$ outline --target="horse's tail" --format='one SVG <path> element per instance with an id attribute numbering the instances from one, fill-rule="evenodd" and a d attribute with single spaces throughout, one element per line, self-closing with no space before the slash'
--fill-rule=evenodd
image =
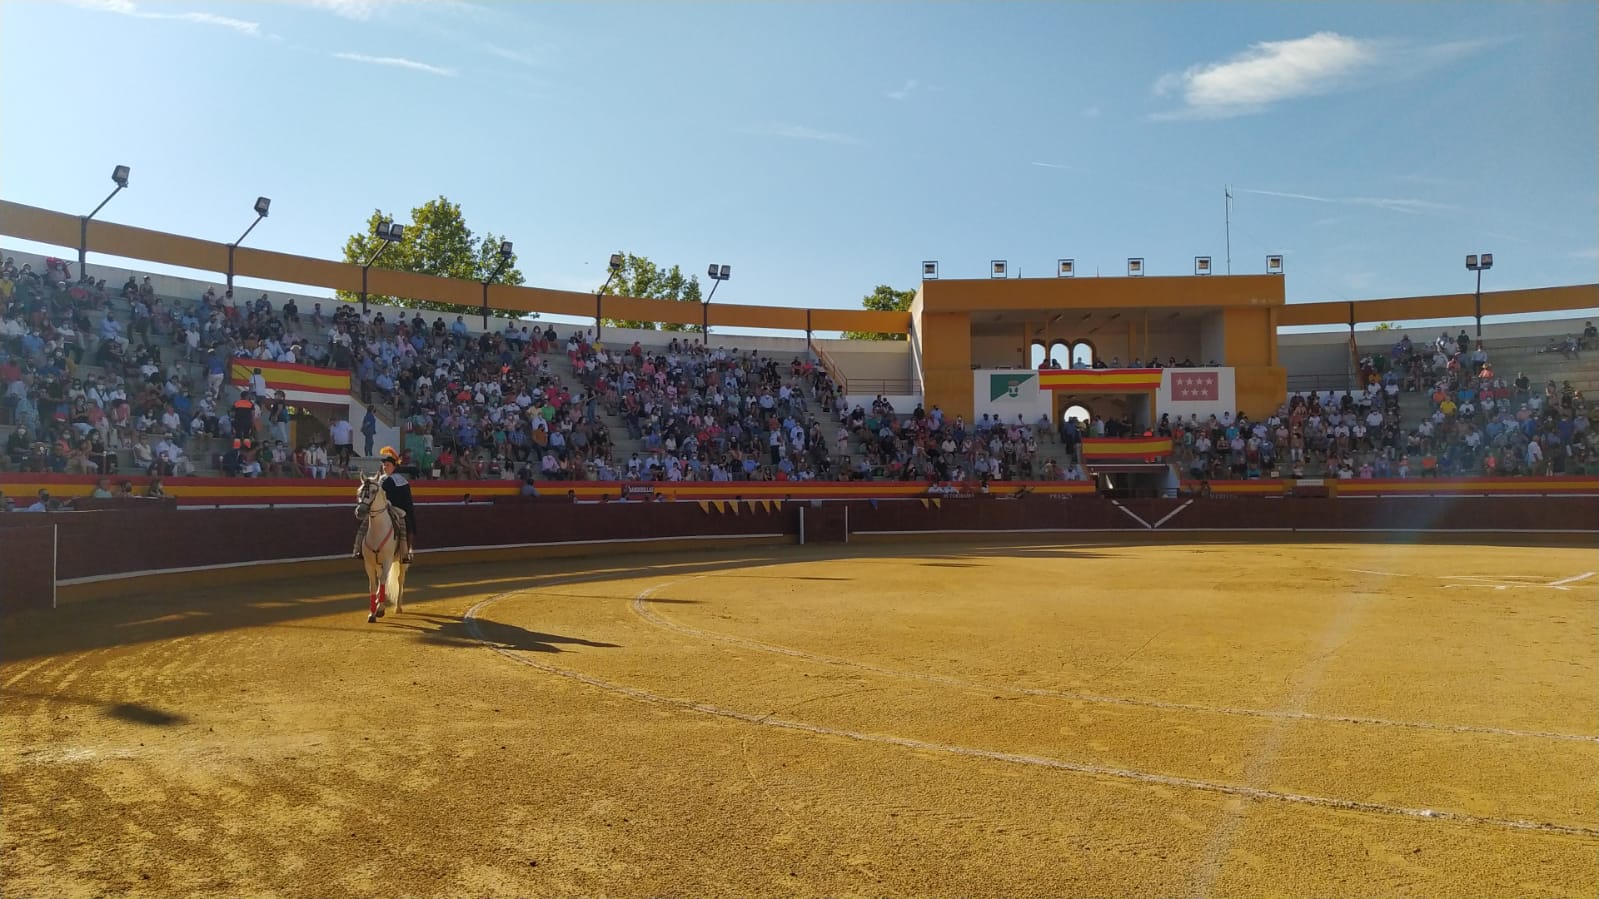
<path id="1" fill-rule="evenodd" d="M 388 599 L 398 607 L 402 600 L 404 567 L 400 553 L 396 552 L 389 564 L 385 584 Z"/>

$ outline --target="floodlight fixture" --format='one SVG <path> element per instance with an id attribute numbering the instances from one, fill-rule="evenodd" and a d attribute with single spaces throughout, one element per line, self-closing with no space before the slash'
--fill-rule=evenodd
<path id="1" fill-rule="evenodd" d="M 1129 277 L 1140 277 L 1144 275 L 1144 261 L 1143 257 L 1129 257 L 1127 263 L 1127 272 Z"/>
<path id="2" fill-rule="evenodd" d="M 938 271 L 938 261 L 929 260 L 922 263 L 922 276 L 923 280 L 937 280 L 939 276 Z"/>
<path id="3" fill-rule="evenodd" d="M 264 197 L 257 197 L 254 207 L 254 211 L 261 217 L 268 217 L 271 203 L 270 198 Z"/>
<path id="4" fill-rule="evenodd" d="M 1068 258 L 1058 259 L 1058 277 L 1065 278 L 1069 278 L 1074 277 L 1075 265 L 1074 259 Z"/>
<path id="5" fill-rule="evenodd" d="M 610 255 L 608 266 L 610 271 L 614 273 L 620 271 L 623 265 L 623 256 L 620 252 Z"/>
<path id="6" fill-rule="evenodd" d="M 1273 254 L 1266 257 L 1266 274 L 1272 274 L 1279 275 L 1283 274 L 1283 256 L 1279 254 Z"/>
<path id="7" fill-rule="evenodd" d="M 1210 275 L 1212 272 L 1211 257 L 1205 256 L 1195 257 L 1194 270 L 1196 275 Z"/>
<path id="8" fill-rule="evenodd" d="M 500 243 L 499 251 L 500 255 L 507 258 L 513 254 L 513 244 L 510 240 L 505 240 Z"/>
<path id="9" fill-rule="evenodd" d="M 991 260 L 991 278 L 998 279 L 1002 279 L 1007 277 L 1007 262 L 1004 260 Z"/>
<path id="10" fill-rule="evenodd" d="M 130 167 L 126 165 L 117 165 L 114 168 L 111 178 L 117 184 L 118 188 L 125 188 L 129 186 Z"/>

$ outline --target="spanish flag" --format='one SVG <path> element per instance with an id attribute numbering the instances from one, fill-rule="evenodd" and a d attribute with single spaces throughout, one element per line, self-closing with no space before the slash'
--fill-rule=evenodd
<path id="1" fill-rule="evenodd" d="M 239 386 L 247 386 L 258 371 L 262 376 L 271 395 L 281 390 L 289 400 L 320 403 L 346 403 L 351 394 L 351 373 L 347 371 L 237 357 L 230 362 L 230 383 Z"/>
<path id="2" fill-rule="evenodd" d="M 1162 369 L 1086 369 L 1082 370 L 1040 370 L 1039 375 L 1039 388 L 1047 390 L 1073 390 L 1083 392 L 1117 393 L 1122 392 L 1141 392 L 1158 390 L 1162 382 Z"/>
<path id="3" fill-rule="evenodd" d="M 1085 438 L 1082 442 L 1082 452 L 1085 459 L 1100 460 L 1133 459 L 1143 459 L 1169 455 L 1172 451 L 1172 442 L 1171 438 L 1155 437 L 1138 437 L 1136 438 Z"/>

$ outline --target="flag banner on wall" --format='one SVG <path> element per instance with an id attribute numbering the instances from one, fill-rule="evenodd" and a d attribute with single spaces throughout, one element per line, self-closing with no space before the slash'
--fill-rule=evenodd
<path id="1" fill-rule="evenodd" d="M 1096 460 L 1131 459 L 1141 459 L 1163 456 L 1171 453 L 1173 444 L 1171 438 L 1140 437 L 1136 438 L 1085 438 L 1082 442 L 1082 453 L 1085 459 Z"/>
<path id="2" fill-rule="evenodd" d="M 1171 379 L 1172 400 L 1188 402 L 1215 401 L 1219 400 L 1220 384 L 1219 375 L 1215 372 L 1193 372 L 1174 370 Z"/>
<path id="3" fill-rule="evenodd" d="M 703 514 L 704 513 L 709 514 L 709 501 L 701 500 L 697 503 Z"/>
<path id="4" fill-rule="evenodd" d="M 1049 390 L 1073 390 L 1083 392 L 1138 392 L 1158 390 L 1162 381 L 1162 369 L 1099 369 L 1095 370 L 1043 370 L 1039 372 L 1039 388 Z"/>
<path id="5" fill-rule="evenodd" d="M 1009 400 L 1019 400 L 1028 398 L 1023 390 L 1035 376 L 1032 372 L 1018 371 L 989 375 L 990 401 Z"/>
<path id="6" fill-rule="evenodd" d="M 351 391 L 351 375 L 349 371 L 245 358 L 231 360 L 229 378 L 231 384 L 241 387 L 248 386 L 257 370 L 265 381 L 269 396 L 281 390 L 287 399 L 299 401 L 338 404 L 348 404 Z"/>

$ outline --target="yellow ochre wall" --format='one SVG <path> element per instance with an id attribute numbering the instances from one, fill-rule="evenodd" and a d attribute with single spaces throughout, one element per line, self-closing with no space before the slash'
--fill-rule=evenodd
<path id="1" fill-rule="evenodd" d="M 1121 308 L 1251 307 L 1284 305 L 1284 277 L 1275 275 L 1220 276 L 934 280 L 921 284 L 925 309 L 930 312 L 1003 310 L 1039 310 Z"/>

